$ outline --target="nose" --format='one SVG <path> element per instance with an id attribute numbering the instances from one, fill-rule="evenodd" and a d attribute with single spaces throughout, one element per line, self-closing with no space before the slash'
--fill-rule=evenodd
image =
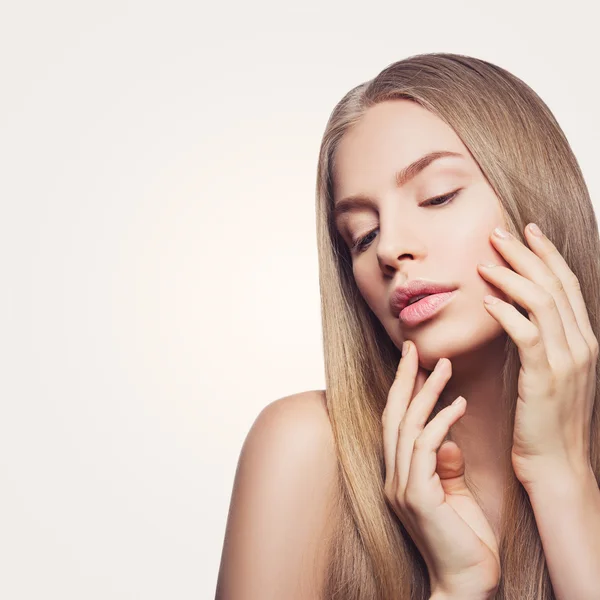
<path id="1" fill-rule="evenodd" d="M 403 228 L 396 227 L 392 230 L 388 231 L 384 234 L 380 232 L 380 237 L 376 252 L 378 261 L 382 271 L 389 273 L 393 273 L 397 271 L 405 261 L 415 260 L 424 254 L 422 244 L 414 234 L 415 233 Z"/>

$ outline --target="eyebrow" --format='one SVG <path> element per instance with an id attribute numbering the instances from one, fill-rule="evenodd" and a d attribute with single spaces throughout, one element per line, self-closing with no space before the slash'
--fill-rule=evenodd
<path id="1" fill-rule="evenodd" d="M 418 175 L 423 170 L 429 165 L 436 160 L 447 157 L 454 157 L 465 158 L 462 154 L 450 151 L 434 151 L 421 157 L 406 167 L 397 172 L 395 176 L 397 187 L 401 187 Z M 370 197 L 359 194 L 344 198 L 336 203 L 333 210 L 333 217 L 336 221 L 342 214 L 364 208 L 375 208 L 375 203 Z"/>

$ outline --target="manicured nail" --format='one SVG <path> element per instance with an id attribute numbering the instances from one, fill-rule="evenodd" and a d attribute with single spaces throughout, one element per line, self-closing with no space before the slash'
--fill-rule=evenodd
<path id="1" fill-rule="evenodd" d="M 409 342 L 407 341 L 405 341 L 402 346 L 402 357 L 406 356 L 407 352 L 408 353 L 410 346 Z"/>
<path id="2" fill-rule="evenodd" d="M 532 223 L 528 225 L 529 229 L 533 235 L 540 237 L 543 235 L 541 230 L 540 229 L 535 223 Z"/>
<path id="3" fill-rule="evenodd" d="M 497 237 L 505 239 L 508 239 L 510 236 L 509 232 L 499 227 L 496 227 L 493 232 Z"/>
<path id="4" fill-rule="evenodd" d="M 488 304 L 494 304 L 498 303 L 498 298 L 495 297 L 490 295 L 486 295 L 485 297 L 484 295 L 484 302 Z"/>

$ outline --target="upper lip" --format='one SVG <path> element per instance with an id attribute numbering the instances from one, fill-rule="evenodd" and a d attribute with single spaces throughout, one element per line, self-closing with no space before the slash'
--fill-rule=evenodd
<path id="1" fill-rule="evenodd" d="M 390 304 L 392 312 L 397 319 L 400 312 L 405 308 L 412 297 L 425 294 L 434 294 L 452 291 L 456 289 L 451 286 L 421 279 L 417 279 L 408 282 L 401 286 L 396 287 L 390 297 Z"/>

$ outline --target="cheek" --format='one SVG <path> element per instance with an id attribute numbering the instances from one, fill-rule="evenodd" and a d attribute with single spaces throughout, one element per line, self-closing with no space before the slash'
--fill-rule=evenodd
<path id="1" fill-rule="evenodd" d="M 477 266 L 479 262 L 489 262 L 511 268 L 500 253 L 496 250 L 489 238 L 493 226 L 489 231 L 485 230 L 472 233 L 470 237 L 463 238 L 462 243 L 448 248 L 441 259 L 445 265 L 445 270 L 448 274 L 452 274 L 458 283 L 471 290 L 472 297 L 478 299 L 489 293 L 506 301 L 511 301 L 504 292 L 482 277 Z"/>
<path id="2" fill-rule="evenodd" d="M 381 278 L 377 279 L 377 274 L 367 268 L 361 269 L 354 267 L 353 274 L 355 282 L 360 294 L 372 311 L 380 317 L 389 309 L 389 305 L 386 304 L 387 300 L 387 290 L 385 282 Z"/>
<path id="3" fill-rule="evenodd" d="M 498 252 L 490 240 L 490 236 L 494 228 L 500 221 L 488 218 L 489 222 L 484 225 L 480 225 L 468 231 L 465 231 L 460 243 L 446 248 L 447 257 L 453 261 L 455 265 L 464 265 L 471 269 L 479 276 L 477 269 L 477 264 L 481 262 L 490 262 L 504 266 L 508 266 L 502 255 Z"/>
<path id="4" fill-rule="evenodd" d="M 354 277 L 356 285 L 361 295 L 370 306 L 372 306 L 377 293 L 372 280 L 373 278 L 367 274 L 356 271 L 354 273 Z"/>

